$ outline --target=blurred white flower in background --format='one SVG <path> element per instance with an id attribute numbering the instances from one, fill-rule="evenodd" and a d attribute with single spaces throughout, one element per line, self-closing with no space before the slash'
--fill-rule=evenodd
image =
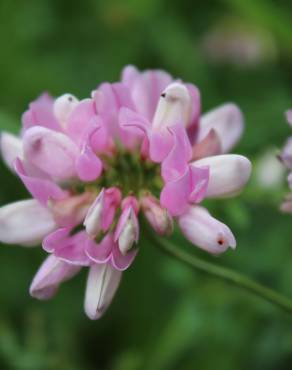
<path id="1" fill-rule="evenodd" d="M 285 174 L 286 172 L 284 167 L 277 157 L 277 149 L 273 148 L 270 148 L 265 151 L 259 156 L 256 164 L 254 173 L 256 181 L 259 186 L 263 188 L 269 189 L 276 188 L 282 186 L 286 178 Z"/>

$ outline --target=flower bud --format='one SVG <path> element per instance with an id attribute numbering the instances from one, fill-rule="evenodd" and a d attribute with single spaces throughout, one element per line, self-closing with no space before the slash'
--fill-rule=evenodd
<path id="1" fill-rule="evenodd" d="M 163 208 L 160 204 L 158 200 L 153 196 L 149 195 L 142 198 L 141 203 L 142 209 L 146 218 L 155 231 L 161 236 L 166 235 L 170 235 L 173 230 L 173 220 L 167 209 Z"/>
<path id="2" fill-rule="evenodd" d="M 103 188 L 88 211 L 83 224 L 85 226 L 87 234 L 92 238 L 95 238 L 101 230 L 102 228 L 102 215 L 104 207 L 104 190 Z"/>
<path id="3" fill-rule="evenodd" d="M 185 85 L 176 82 L 167 86 L 161 95 L 157 107 L 153 120 L 152 126 L 154 130 L 172 126 L 177 124 L 182 122 L 186 127 L 191 118 L 192 108 L 192 102 L 191 97 L 189 92 Z"/>
<path id="4" fill-rule="evenodd" d="M 31 246 L 38 245 L 46 235 L 56 229 L 56 224 L 52 214 L 48 209 L 43 206 L 35 199 L 30 199 L 11 203 L 0 208 L 0 240 L 2 243 L 13 244 L 20 244 L 26 246 Z"/>
<path id="5" fill-rule="evenodd" d="M 30 295 L 35 298 L 42 300 L 46 300 L 52 298 L 58 290 L 59 285 L 63 282 L 68 280 L 79 272 L 81 267 L 70 264 L 65 262 L 58 258 L 53 255 L 46 258 L 36 274 L 31 284 L 30 289 Z"/>
<path id="6" fill-rule="evenodd" d="M 183 233 L 187 239 L 200 248 L 205 250 L 210 253 L 215 254 L 219 254 L 225 251 L 228 247 L 235 248 L 236 246 L 236 241 L 231 231 L 227 226 L 211 216 L 209 212 L 205 208 L 198 206 L 191 206 L 183 215 L 179 217 L 179 224 Z"/>
<path id="7" fill-rule="evenodd" d="M 233 196 L 241 191 L 241 190 L 246 184 L 249 179 L 251 172 L 251 163 L 245 156 L 229 154 L 227 155 L 220 155 L 201 159 L 192 163 L 192 166 L 199 167 L 208 167 L 210 172 L 209 175 L 209 180 L 206 195 L 206 197 L 212 198 L 221 197 L 228 197 Z"/>
<path id="8" fill-rule="evenodd" d="M 66 129 L 67 120 L 69 116 L 79 102 L 79 101 L 76 97 L 72 95 L 67 93 L 68 94 L 64 94 L 56 99 L 54 103 L 53 108 L 54 114 L 57 119 L 62 127 Z"/>
<path id="9" fill-rule="evenodd" d="M 127 197 L 123 202 L 124 206 L 120 217 L 118 223 L 115 233 L 114 239 L 118 242 L 119 249 L 122 255 L 126 255 L 128 251 L 132 248 L 134 243 L 137 243 L 139 236 L 139 225 L 137 217 L 137 202 L 135 198 L 135 202 L 131 201 L 133 200 L 127 201 Z"/>
<path id="10" fill-rule="evenodd" d="M 106 310 L 110 304 L 119 285 L 122 276 L 122 272 L 115 269 L 109 264 L 95 264 L 90 267 L 86 288 L 84 307 L 86 315 L 92 320 L 95 320 L 100 318 Z"/>

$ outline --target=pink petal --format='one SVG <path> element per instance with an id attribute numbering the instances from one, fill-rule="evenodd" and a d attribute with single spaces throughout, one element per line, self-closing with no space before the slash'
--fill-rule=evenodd
<path id="1" fill-rule="evenodd" d="M 192 107 L 190 120 L 187 125 L 188 134 L 190 141 L 192 145 L 194 144 L 197 138 L 199 126 L 199 119 L 201 112 L 201 103 L 200 92 L 198 88 L 195 85 L 191 84 L 186 84 L 186 86 L 191 96 L 192 103 L 191 106 Z"/>
<path id="2" fill-rule="evenodd" d="M 222 153 L 221 144 L 220 139 L 217 133 L 214 129 L 211 129 L 205 138 L 201 141 L 193 146 L 192 153 L 192 159 L 195 160 L 207 157 L 218 155 Z"/>
<path id="3" fill-rule="evenodd" d="M 112 224 L 117 208 L 119 205 L 121 201 L 121 193 L 119 189 L 114 187 L 106 189 L 105 194 L 104 206 L 104 210 L 102 218 L 102 228 L 104 232 L 107 231 Z"/>
<path id="4" fill-rule="evenodd" d="M 164 129 L 164 130 L 156 132 L 150 132 L 149 137 L 149 153 L 151 160 L 157 163 L 159 163 L 163 161 L 167 156 L 170 152 L 172 148 L 174 143 L 174 139 L 172 134 L 170 133 L 168 129 Z"/>
<path id="5" fill-rule="evenodd" d="M 199 168 L 194 166 L 190 166 L 191 176 L 191 188 L 189 197 L 189 201 L 193 203 L 199 203 L 205 198 L 208 187 L 209 179 L 209 170 L 208 166 Z"/>
<path id="6" fill-rule="evenodd" d="M 41 266 L 35 276 L 31 284 L 30 289 L 30 295 L 35 298 L 42 300 L 46 300 L 52 298 L 56 293 L 58 289 L 60 284 L 70 279 L 74 276 L 80 271 L 80 267 L 71 265 L 64 262 L 52 255 L 49 255 L 46 259 Z"/>
<path id="7" fill-rule="evenodd" d="M 236 244 L 235 238 L 229 228 L 224 224 L 212 217 L 205 208 L 197 206 L 192 206 L 182 215 L 179 218 L 179 225 L 185 237 L 198 247 L 207 251 L 213 254 L 219 254 L 225 251 L 228 247 L 235 248 Z"/>
<path id="8" fill-rule="evenodd" d="M 131 65 L 127 65 L 127 66 L 123 68 L 121 75 L 121 80 L 124 84 L 130 88 L 132 88 L 134 83 L 135 83 L 135 80 L 140 77 L 140 73 L 138 69 L 135 66 Z"/>
<path id="9" fill-rule="evenodd" d="M 59 258 L 66 262 L 74 265 L 83 266 L 87 266 L 90 264 L 90 260 L 86 254 L 85 250 L 88 239 L 87 235 L 85 231 L 82 231 L 72 236 L 67 238 L 64 243 L 54 250 L 54 255 Z"/>
<path id="10" fill-rule="evenodd" d="M 247 158 L 240 155 L 225 154 L 201 159 L 192 163 L 192 168 L 193 166 L 201 168 L 204 167 L 209 167 L 210 175 L 206 193 L 206 197 L 210 197 L 214 198 L 219 197 L 229 197 L 238 194 L 249 180 L 251 173 L 251 163 Z"/>
<path id="11" fill-rule="evenodd" d="M 29 128 L 35 126 L 40 126 L 55 130 L 60 132 L 60 126 L 57 120 L 54 115 L 53 110 L 53 106 L 54 102 L 53 98 L 46 93 L 44 93 L 33 102 L 29 106 L 29 110 L 24 113 L 22 117 L 22 123 L 25 130 Z"/>
<path id="12" fill-rule="evenodd" d="M 81 153 L 78 157 L 76 161 L 76 170 L 79 178 L 83 181 L 88 182 L 96 180 L 101 174 L 102 172 L 103 166 L 102 162 L 97 155 L 93 152 L 91 148 L 87 145 L 82 151 Z"/>
<path id="13" fill-rule="evenodd" d="M 59 200 L 64 199 L 69 195 L 67 191 L 62 190 L 60 187 L 50 180 L 45 178 L 36 178 L 31 176 L 27 174 L 22 161 L 18 158 L 15 162 L 15 170 L 18 175 L 21 179 L 24 184 L 33 197 L 40 201 L 42 204 L 47 205 L 48 201 L 51 199 Z"/>
<path id="14" fill-rule="evenodd" d="M 73 228 L 83 222 L 89 207 L 93 199 L 92 193 L 88 192 L 84 192 L 84 193 L 73 195 L 65 199 L 56 201 L 52 200 L 49 203 L 48 207 L 52 213 L 57 223 L 60 227 L 66 227 Z"/>
<path id="15" fill-rule="evenodd" d="M 162 176 L 165 181 L 171 181 L 179 177 L 184 174 L 188 167 L 188 162 L 191 158 L 192 152 L 191 146 L 185 129 L 182 125 L 178 125 L 170 129 L 170 131 L 173 136 L 174 140 L 173 148 L 172 149 L 162 164 Z"/>
<path id="16" fill-rule="evenodd" d="M 78 153 L 78 148 L 66 135 L 38 126 L 36 126 L 26 131 L 23 138 L 23 147 L 25 159 L 35 166 L 51 176 L 58 179 L 63 180 L 74 177 L 76 174 L 75 167 L 75 163 Z"/>
<path id="17" fill-rule="evenodd" d="M 141 138 L 141 135 L 138 129 L 124 130 L 119 123 L 119 112 L 122 107 L 130 109 L 131 111 L 135 108 L 127 86 L 121 83 L 114 83 L 112 84 L 104 83 L 98 89 L 94 96 L 96 103 L 97 112 L 100 115 L 113 139 L 119 140 L 125 147 L 131 149 L 138 145 Z"/>
<path id="18" fill-rule="evenodd" d="M 130 89 L 132 98 L 134 102 L 137 111 L 144 116 L 149 120 L 152 120 L 157 105 L 159 100 L 160 95 L 166 87 L 168 85 L 172 82 L 172 77 L 167 73 L 163 71 L 159 70 L 151 70 L 145 71 L 141 73 L 133 67 L 130 66 L 125 69 L 123 73 L 122 80 Z"/>
<path id="19" fill-rule="evenodd" d="M 135 258 L 138 252 L 138 249 L 133 249 L 124 255 L 120 252 L 118 245 L 118 243 L 114 243 L 112 251 L 111 262 L 112 266 L 116 269 L 120 271 L 124 271 L 125 270 L 131 265 Z"/>
<path id="20" fill-rule="evenodd" d="M 137 113 L 132 110 L 128 108 L 122 107 L 119 114 L 119 123 L 121 127 L 129 130 L 133 130 L 133 132 L 137 134 L 140 132 L 147 133 L 151 125 L 149 121 L 143 116 L 141 114 Z"/>
<path id="21" fill-rule="evenodd" d="M 189 167 L 185 173 L 180 177 L 172 181 L 166 183 L 160 194 L 160 201 L 161 205 L 169 211 L 172 216 L 177 216 L 181 214 L 186 210 L 188 203 L 191 190 L 191 184 L 192 186 L 191 177 L 191 173 Z"/>
<path id="22" fill-rule="evenodd" d="M 229 103 L 218 107 L 207 113 L 203 115 L 200 121 L 200 128 L 198 137 L 198 141 L 202 140 L 207 136 L 211 129 L 215 130 L 219 136 L 222 147 L 223 154 L 229 151 L 233 148 L 240 138 L 242 134 L 244 126 L 244 121 L 243 116 L 239 108 L 235 104 Z"/>
<path id="23" fill-rule="evenodd" d="M 170 235 L 173 230 L 173 220 L 168 211 L 160 205 L 159 200 L 150 195 L 142 197 L 141 202 L 141 206 L 145 217 L 155 231 L 160 235 Z"/>
<path id="24" fill-rule="evenodd" d="M 78 145 L 80 145 L 84 139 L 84 135 L 90 129 L 91 121 L 96 115 L 95 103 L 93 99 L 85 99 L 80 101 L 78 105 L 72 111 L 68 118 L 67 131 L 66 131 L 73 141 Z"/>
<path id="25" fill-rule="evenodd" d="M 101 242 L 97 244 L 94 240 L 90 239 L 89 238 L 86 244 L 85 252 L 91 261 L 95 263 L 105 263 L 109 261 L 111 257 L 111 254 L 114 242 L 111 234 L 107 234 L 102 240 Z"/>
<path id="26" fill-rule="evenodd" d="M 69 228 L 59 228 L 53 232 L 48 235 L 47 236 L 43 241 L 42 245 L 44 250 L 49 253 L 54 253 L 55 249 L 62 248 L 65 243 L 66 243 L 69 236 L 70 230 Z"/>
<path id="27" fill-rule="evenodd" d="M 0 240 L 2 243 L 13 244 L 18 244 L 26 246 L 30 246 L 39 245 L 44 237 L 54 230 L 57 227 L 52 215 L 47 208 L 43 207 L 36 199 L 30 199 L 9 204 L 0 208 Z"/>

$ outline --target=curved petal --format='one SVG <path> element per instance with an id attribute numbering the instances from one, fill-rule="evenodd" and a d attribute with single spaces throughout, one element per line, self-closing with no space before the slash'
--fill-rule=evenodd
<path id="1" fill-rule="evenodd" d="M 182 124 L 186 128 L 191 119 L 192 111 L 192 101 L 191 96 L 187 87 L 183 84 L 178 82 L 174 82 L 169 85 L 165 88 L 160 96 L 159 100 L 152 123 L 152 130 L 158 131 L 164 128 L 169 128 L 178 124 Z"/>
<path id="2" fill-rule="evenodd" d="M 228 197 L 233 196 L 239 192 L 244 187 L 248 181 L 251 173 L 251 162 L 245 157 L 240 155 L 227 154 L 201 159 L 192 163 L 192 165 L 199 168 L 209 166 L 210 174 L 208 186 L 206 193 L 206 197 L 212 198 L 221 197 Z"/>
<path id="3" fill-rule="evenodd" d="M 58 289 L 60 284 L 70 279 L 74 276 L 80 271 L 80 267 L 71 265 L 64 262 L 52 255 L 49 255 L 46 259 L 41 266 L 37 272 L 31 284 L 30 289 L 30 295 L 35 298 L 42 300 L 46 300 L 52 298 L 56 293 Z"/>
<path id="4" fill-rule="evenodd" d="M 171 234 L 173 230 L 173 220 L 168 211 L 160 205 L 159 200 L 154 197 L 150 195 L 147 195 L 141 198 L 141 206 L 145 217 L 155 231 L 157 233 L 162 236 Z"/>
<path id="5" fill-rule="evenodd" d="M 177 179 L 166 183 L 163 188 L 160 195 L 160 204 L 164 207 L 169 211 L 172 216 L 178 216 L 184 212 L 188 204 L 191 186 L 191 177 L 189 167 L 183 176 Z"/>
<path id="6" fill-rule="evenodd" d="M 2 132 L 0 138 L 0 148 L 3 159 L 6 164 L 10 169 L 14 171 L 14 163 L 17 157 L 22 158 L 23 154 L 22 144 L 22 140 L 16 136 L 11 134 L 7 132 Z"/>
<path id="7" fill-rule="evenodd" d="M 114 238 L 115 242 L 118 242 L 119 249 L 122 254 L 126 255 L 133 246 L 133 244 L 138 242 L 139 236 L 139 224 L 136 213 L 131 205 L 130 205 L 123 210 L 118 222 L 115 232 Z"/>
<path id="8" fill-rule="evenodd" d="M 102 230 L 105 232 L 109 229 L 112 224 L 117 208 L 119 205 L 121 201 L 121 197 L 122 197 L 120 190 L 116 187 L 112 187 L 105 190 L 104 207 L 104 211 L 102 217 Z"/>
<path id="9" fill-rule="evenodd" d="M 71 94 L 66 93 L 56 99 L 53 106 L 53 111 L 55 116 L 60 124 L 64 130 L 66 130 L 69 116 L 75 108 L 78 105 L 79 101 L 76 97 Z"/>
<path id="10" fill-rule="evenodd" d="M 45 237 L 43 241 L 42 246 L 45 251 L 49 253 L 54 253 L 55 250 L 63 246 L 66 242 L 69 236 L 70 230 L 69 228 L 59 228 Z"/>
<path id="11" fill-rule="evenodd" d="M 244 121 L 243 116 L 240 110 L 236 105 L 231 103 L 227 103 L 212 110 L 203 115 L 200 121 L 200 126 L 199 130 L 198 141 L 202 140 L 207 136 L 211 129 L 215 129 L 215 130 L 219 136 L 222 147 L 223 154 L 227 152 L 236 145 L 242 134 L 244 126 Z"/>
<path id="12" fill-rule="evenodd" d="M 118 243 L 114 243 L 112 251 L 111 259 L 111 263 L 114 268 L 120 271 L 123 271 L 127 269 L 131 265 L 135 258 L 138 252 L 138 248 L 134 248 L 129 251 L 124 255 L 121 252 L 119 248 Z"/>
<path id="13" fill-rule="evenodd" d="M 149 154 L 152 161 L 158 163 L 162 162 L 167 156 L 170 152 L 172 148 L 174 143 L 174 139 L 173 136 L 168 129 L 163 129 L 163 130 L 155 132 L 150 130 L 149 135 Z"/>
<path id="14" fill-rule="evenodd" d="M 208 211 L 204 208 L 199 206 L 191 206 L 184 214 L 179 217 L 179 225 L 183 233 L 187 239 L 200 248 L 205 250 L 213 254 L 219 254 L 225 251 L 228 247 L 235 248 L 236 244 L 235 238 L 229 228 L 224 224 L 212 217 Z"/>
<path id="15" fill-rule="evenodd" d="M 57 120 L 54 115 L 53 110 L 54 99 L 47 93 L 44 93 L 31 103 L 30 102 L 29 108 L 22 116 L 22 120 L 23 128 L 26 130 L 34 126 L 40 126 L 55 130 L 60 132 L 60 126 Z"/>
<path id="16" fill-rule="evenodd" d="M 188 167 L 188 162 L 191 158 L 192 154 L 192 149 L 185 129 L 181 124 L 176 126 L 169 129 L 169 130 L 173 136 L 173 148 L 165 159 L 162 163 L 162 176 L 165 181 L 171 181 L 179 177 L 184 174 Z"/>
<path id="17" fill-rule="evenodd" d="M 23 138 L 23 142 L 24 158 L 30 163 L 49 175 L 60 180 L 65 180 L 73 177 L 76 175 L 75 162 L 79 152 L 77 147 L 71 139 L 65 135 L 39 126 L 36 126 L 26 131 Z"/>
<path id="18" fill-rule="evenodd" d="M 219 136 L 215 130 L 213 129 L 212 128 L 204 139 L 193 146 L 192 151 L 192 160 L 196 160 L 207 157 L 221 154 L 222 152 L 221 144 Z"/>
<path id="19" fill-rule="evenodd" d="M 88 211 L 84 220 L 83 224 L 85 227 L 87 233 L 91 238 L 95 238 L 99 233 L 101 231 L 102 225 L 102 220 L 104 205 L 104 189 L 102 189 L 88 210 Z"/>
<path id="20" fill-rule="evenodd" d="M 138 71 L 135 67 L 131 66 L 127 66 L 122 73 L 122 82 L 129 87 L 137 112 L 141 114 L 149 120 L 151 121 L 154 115 L 159 99 L 160 95 L 163 91 L 172 81 L 172 77 L 167 73 L 161 70 L 147 70 L 143 72 Z"/>
<path id="21" fill-rule="evenodd" d="M 32 246 L 40 244 L 43 238 L 51 232 L 57 227 L 51 213 L 36 200 L 30 199 L 9 204 L 0 208 L 0 241 L 3 243 L 14 244 L 18 244 L 26 246 Z"/>
<path id="22" fill-rule="evenodd" d="M 133 132 L 137 133 L 142 132 L 147 134 L 148 130 L 149 130 L 151 125 L 150 123 L 145 117 L 138 113 L 128 108 L 124 107 L 123 106 L 120 110 L 119 115 L 119 123 L 122 128 L 136 130 Z"/>
<path id="23" fill-rule="evenodd" d="M 200 92 L 198 88 L 195 85 L 191 84 L 185 84 L 188 90 L 191 97 L 191 113 L 190 120 L 187 124 L 188 135 L 192 146 L 195 142 L 197 138 L 199 126 L 199 119 L 201 112 L 201 101 Z"/>
<path id="24" fill-rule="evenodd" d="M 70 264 L 81 266 L 86 266 L 90 265 L 90 260 L 85 252 L 86 244 L 88 240 L 87 234 L 84 230 L 78 233 L 65 239 L 63 243 L 60 243 L 60 246 L 54 250 L 54 255 L 64 261 Z"/>
<path id="25" fill-rule="evenodd" d="M 95 104 L 93 99 L 84 99 L 79 102 L 70 114 L 68 118 L 67 127 L 66 131 L 73 141 L 78 145 L 80 145 L 84 138 L 85 133 L 89 130 L 92 121 L 91 120 L 95 118 L 96 114 Z"/>
<path id="26" fill-rule="evenodd" d="M 109 261 L 111 257 L 112 248 L 114 243 L 111 234 L 107 234 L 98 245 L 94 240 L 90 239 L 89 238 L 86 244 L 85 251 L 85 252 L 91 261 L 95 263 L 105 263 Z"/>
<path id="27" fill-rule="evenodd" d="M 63 190 L 56 184 L 52 181 L 48 179 L 44 178 L 36 178 L 31 176 L 27 174 L 22 161 L 18 157 L 15 162 L 15 170 L 18 175 L 21 179 L 24 184 L 33 197 L 40 201 L 45 207 L 50 199 L 59 200 L 64 199 L 68 197 L 68 192 Z"/>
<path id="28" fill-rule="evenodd" d="M 193 166 L 190 167 L 191 177 L 191 188 L 189 197 L 189 201 L 193 203 L 199 203 L 205 198 L 208 186 L 209 180 L 209 176 L 210 176 L 208 167 L 202 167 L 200 168 Z"/>
<path id="29" fill-rule="evenodd" d="M 79 178 L 83 181 L 88 182 L 96 180 L 101 174 L 102 172 L 103 167 L 102 162 L 100 159 L 92 150 L 87 144 L 85 147 L 77 158 L 76 163 L 76 170 Z"/>
<path id="30" fill-rule="evenodd" d="M 99 319 L 104 313 L 112 301 L 120 282 L 122 275 L 122 273 L 113 268 L 110 264 L 98 264 L 90 267 L 87 281 L 85 297 L 84 307 L 86 315 L 92 320 Z"/>

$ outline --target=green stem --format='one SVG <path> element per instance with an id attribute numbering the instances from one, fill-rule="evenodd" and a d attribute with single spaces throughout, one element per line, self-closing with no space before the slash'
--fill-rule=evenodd
<path id="1" fill-rule="evenodd" d="M 282 295 L 275 291 L 255 281 L 248 277 L 230 269 L 222 267 L 210 262 L 205 261 L 194 255 L 180 249 L 176 248 L 170 240 L 158 237 L 150 234 L 158 247 L 172 257 L 189 266 L 200 271 L 224 280 L 249 291 L 290 313 L 292 312 L 292 299 Z"/>

